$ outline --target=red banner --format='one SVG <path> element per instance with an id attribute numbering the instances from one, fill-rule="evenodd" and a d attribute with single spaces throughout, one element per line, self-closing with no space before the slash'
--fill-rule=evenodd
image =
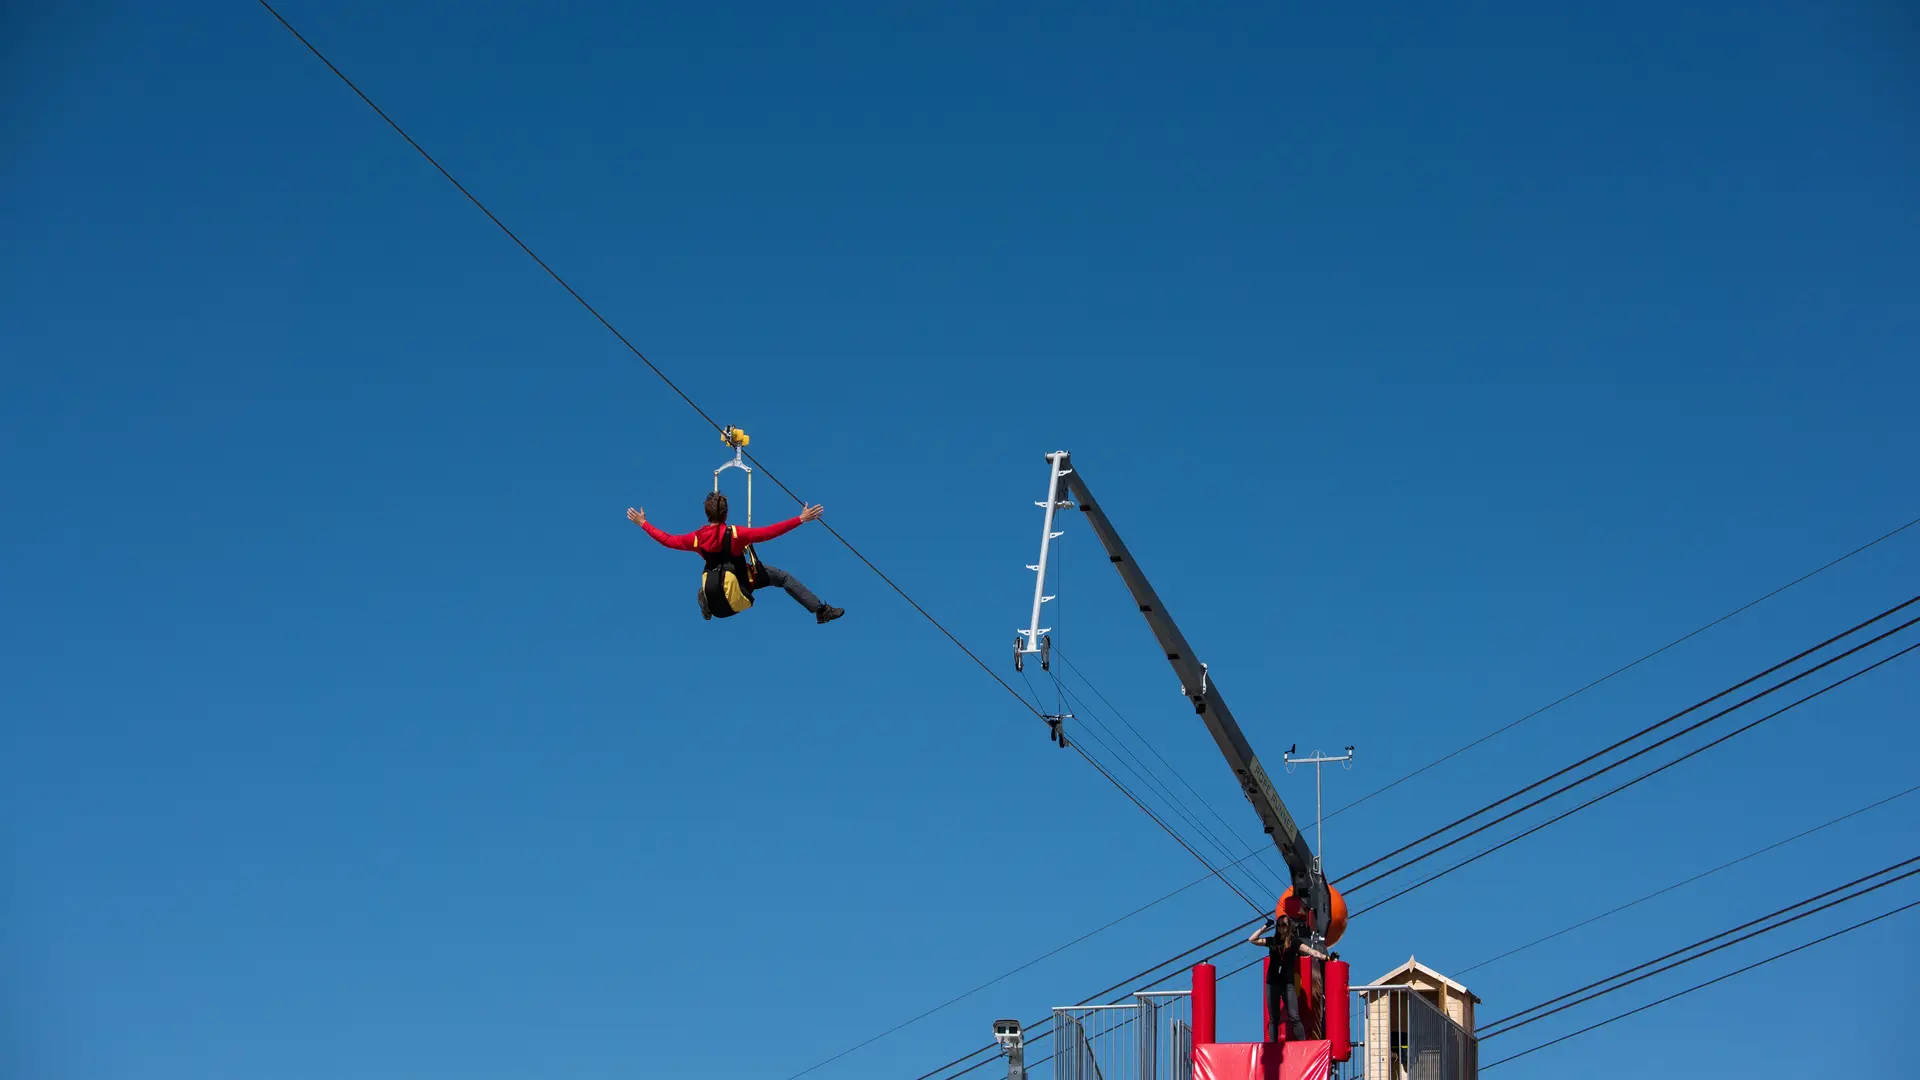
<path id="1" fill-rule="evenodd" d="M 1193 1051 L 1193 1080 L 1328 1080 L 1331 1067 L 1331 1047 L 1326 1041 L 1301 1041 L 1284 1044 L 1270 1043 L 1217 1043 L 1196 1045 Z"/>

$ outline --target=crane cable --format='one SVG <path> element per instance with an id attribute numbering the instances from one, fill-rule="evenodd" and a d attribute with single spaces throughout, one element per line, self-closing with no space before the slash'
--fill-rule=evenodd
<path id="1" fill-rule="evenodd" d="M 308 39 L 266 0 L 259 0 L 262 7 L 486 217 L 558 285 L 718 433 L 725 429 L 579 292 Z M 1044 721 L 1044 714 L 1027 702 L 1023 696 L 832 525 L 822 520 L 822 527 L 1025 708 Z M 1217 877 L 1221 872 L 1128 789 L 1118 778 L 1082 750 L 1079 755 Z M 806 502 L 755 457 L 742 450 L 743 455 L 757 467 L 763 476 L 803 506 Z M 1257 911 L 1262 909 L 1229 883 L 1235 894 Z"/>
<path id="2" fill-rule="evenodd" d="M 1238 863 L 1250 858 L 1259 860 L 1257 864 L 1271 878 L 1276 873 L 1266 859 L 1277 853 L 1273 847 L 1246 842 L 1210 801 L 1200 794 L 1185 777 L 1112 702 L 1092 679 L 1074 663 L 1061 646 L 1056 644 L 1052 651 L 1102 704 L 1153 756 L 1220 825 L 1228 838 L 1247 848 L 1240 858 L 1222 851 Z M 1077 709 L 1093 713 L 1086 701 L 1069 689 L 1064 692 Z M 1168 796 L 1174 796 L 1171 790 L 1162 782 Z M 1284 884 L 1275 884 L 1276 890 L 1284 890 Z"/>

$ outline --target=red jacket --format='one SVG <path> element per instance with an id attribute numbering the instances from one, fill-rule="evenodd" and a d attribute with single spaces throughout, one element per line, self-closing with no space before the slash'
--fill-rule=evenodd
<path id="1" fill-rule="evenodd" d="M 692 533 L 676 535 L 665 532 L 648 521 L 643 523 L 643 528 L 657 542 L 668 548 L 697 552 L 715 550 L 727 525 L 723 523 L 710 523 Z M 769 526 L 759 527 L 741 527 L 737 528 L 736 543 L 738 548 L 775 538 L 793 530 L 803 524 L 798 516 Z"/>

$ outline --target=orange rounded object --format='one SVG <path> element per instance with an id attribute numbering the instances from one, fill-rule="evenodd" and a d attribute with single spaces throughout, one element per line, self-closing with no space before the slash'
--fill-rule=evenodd
<path id="1" fill-rule="evenodd" d="M 1330 907 L 1326 943 L 1329 947 L 1336 943 L 1343 935 L 1347 925 L 1348 913 L 1346 902 L 1340 892 L 1329 883 L 1328 888 Z M 1275 910 L 1276 918 L 1286 918 L 1287 901 L 1293 896 L 1293 890 L 1290 886 L 1282 893 Z"/>

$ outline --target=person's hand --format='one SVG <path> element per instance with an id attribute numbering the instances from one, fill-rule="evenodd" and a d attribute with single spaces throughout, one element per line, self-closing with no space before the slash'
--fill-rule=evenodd
<path id="1" fill-rule="evenodd" d="M 812 522 L 819 519 L 824 514 L 824 508 L 820 505 L 812 505 L 804 507 L 799 517 L 802 523 Z"/>
<path id="2" fill-rule="evenodd" d="M 646 521 L 645 513 L 643 508 L 639 509 L 630 507 L 627 511 L 627 516 L 634 524 L 643 526 Z"/>

